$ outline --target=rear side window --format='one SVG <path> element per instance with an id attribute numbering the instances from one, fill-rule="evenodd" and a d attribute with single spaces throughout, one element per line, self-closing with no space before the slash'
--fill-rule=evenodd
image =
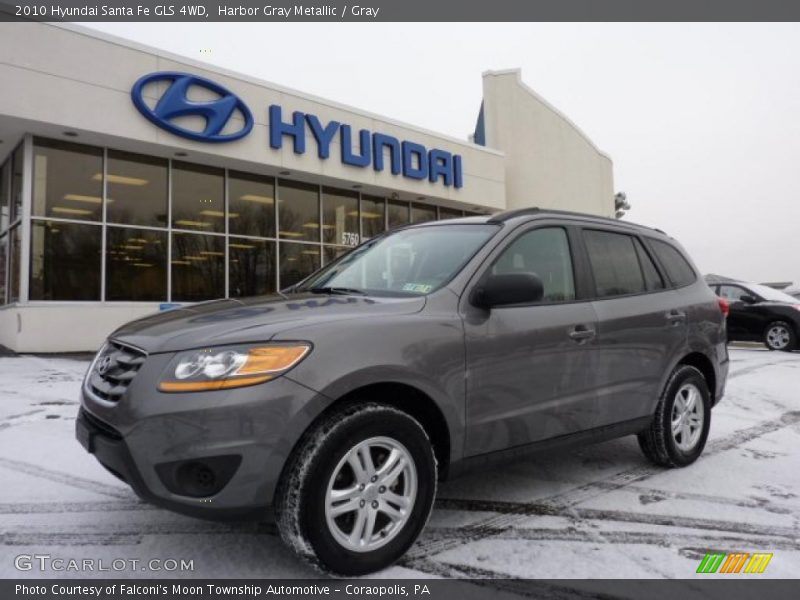
<path id="1" fill-rule="evenodd" d="M 559 227 L 548 227 L 533 230 L 523 234 L 511 243 L 502 253 L 492 267 L 492 274 L 502 274 L 526 272 L 536 273 L 542 280 L 544 289 L 543 302 L 563 302 L 575 300 L 575 291 L 573 269 L 569 244 L 566 231 Z"/>
<path id="2" fill-rule="evenodd" d="M 647 291 L 647 286 L 641 264 L 637 247 L 638 240 L 629 235 L 605 231 L 593 230 L 584 230 L 584 236 L 595 281 L 596 293 L 598 297 L 609 297 L 641 293 Z"/>
<path id="3" fill-rule="evenodd" d="M 696 279 L 696 274 L 686 258 L 673 246 L 660 240 L 650 239 L 651 245 L 658 259 L 661 263 L 666 271 L 669 278 L 678 288 L 693 283 Z"/>
<path id="4" fill-rule="evenodd" d="M 642 244 L 638 239 L 634 238 L 634 243 L 644 277 L 647 291 L 665 290 L 665 284 L 652 259 Z"/>

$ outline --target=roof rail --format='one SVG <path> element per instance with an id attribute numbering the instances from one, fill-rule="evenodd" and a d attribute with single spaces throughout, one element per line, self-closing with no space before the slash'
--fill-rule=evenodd
<path id="1" fill-rule="evenodd" d="M 518 217 L 538 215 L 536 214 L 546 215 L 551 214 L 565 216 L 587 218 L 587 219 L 603 221 L 619 225 L 626 225 L 634 227 L 652 230 L 667 236 L 665 232 L 660 229 L 634 223 L 613 218 L 572 211 L 568 211 L 555 209 L 544 209 L 537 207 L 530 207 L 505 211 L 494 214 L 487 222 L 495 224 L 499 224 Z"/>

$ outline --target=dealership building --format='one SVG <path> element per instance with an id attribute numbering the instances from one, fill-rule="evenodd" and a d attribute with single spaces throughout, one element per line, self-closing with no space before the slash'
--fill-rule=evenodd
<path id="1" fill-rule="evenodd" d="M 459 139 L 77 26 L 36 23 L 0 23 L 0 345 L 18 352 L 92 351 L 121 323 L 179 304 L 273 293 L 294 283 L 359 243 L 386 230 L 407 224 L 533 206 L 614 215 L 612 161 L 570 120 L 525 85 L 518 70 L 484 72 L 482 98 L 475 98 L 475 133 Z M 431 110 L 449 111 L 446 98 Z"/>

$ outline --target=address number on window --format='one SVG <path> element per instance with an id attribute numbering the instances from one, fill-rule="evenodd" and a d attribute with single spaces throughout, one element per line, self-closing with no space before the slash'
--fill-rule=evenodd
<path id="1" fill-rule="evenodd" d="M 351 232 L 343 232 L 342 235 L 341 244 L 344 245 L 353 247 L 358 245 L 360 240 L 359 234 Z"/>

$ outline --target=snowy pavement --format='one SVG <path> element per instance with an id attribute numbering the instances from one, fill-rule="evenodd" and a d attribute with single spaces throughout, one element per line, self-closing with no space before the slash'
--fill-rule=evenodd
<path id="1" fill-rule="evenodd" d="M 699 561 L 706 552 L 771 552 L 775 555 L 762 577 L 798 578 L 800 549 L 800 353 L 774 353 L 758 349 L 731 349 L 732 366 L 726 398 L 714 411 L 709 442 L 702 459 L 687 469 L 665 470 L 650 466 L 643 458 L 633 437 L 568 451 L 554 452 L 464 476 L 440 486 L 435 512 L 421 538 L 401 563 L 376 577 L 671 578 L 709 577 L 694 574 Z M 13 564 L 18 555 L 43 554 L 65 559 L 192 559 L 195 570 L 181 577 L 317 577 L 282 546 L 271 525 L 219 524 L 184 517 L 141 503 L 128 488 L 105 471 L 75 442 L 73 431 L 80 382 L 88 363 L 79 359 L 24 357 L 0 358 L 0 577 L 156 577 L 174 574 L 152 571 L 87 573 L 18 571 Z"/>

